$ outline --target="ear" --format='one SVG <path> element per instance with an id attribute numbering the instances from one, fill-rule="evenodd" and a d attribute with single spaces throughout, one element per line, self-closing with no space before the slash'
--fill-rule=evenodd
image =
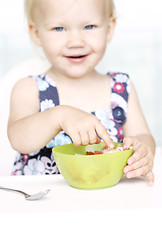
<path id="1" fill-rule="evenodd" d="M 42 45 L 41 42 L 39 35 L 39 31 L 35 23 L 34 22 L 30 22 L 28 26 L 29 30 L 29 32 L 32 38 L 36 45 L 41 46 Z"/>
<path id="2" fill-rule="evenodd" d="M 115 29 L 116 25 L 116 18 L 115 17 L 111 17 L 109 18 L 108 29 L 107 38 L 107 42 L 110 42 L 111 41 L 114 34 Z"/>

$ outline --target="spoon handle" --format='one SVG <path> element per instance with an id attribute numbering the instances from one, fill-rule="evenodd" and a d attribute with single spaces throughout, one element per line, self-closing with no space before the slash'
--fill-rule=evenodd
<path id="1" fill-rule="evenodd" d="M 14 189 L 3 187 L 0 186 L 0 188 L 1 190 L 12 191 L 16 192 L 21 193 L 26 197 L 29 197 L 30 195 L 20 190 Z"/>

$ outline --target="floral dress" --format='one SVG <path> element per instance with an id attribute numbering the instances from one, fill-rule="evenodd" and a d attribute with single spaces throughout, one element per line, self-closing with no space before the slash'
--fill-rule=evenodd
<path id="1" fill-rule="evenodd" d="M 104 126 L 109 134 L 113 142 L 122 142 L 123 138 L 123 134 L 122 125 L 126 122 L 126 118 L 128 106 L 128 100 L 130 89 L 130 80 L 128 75 L 123 73 L 108 73 L 110 77 L 111 85 L 111 95 L 110 97 L 111 105 L 110 109 L 99 110 L 92 112 L 100 121 Z M 52 174 L 56 174 L 60 173 L 58 169 L 52 154 L 52 148 L 60 145 L 73 143 L 71 139 L 64 131 L 62 131 L 54 137 L 46 146 L 38 151 L 29 154 L 25 154 L 17 153 L 13 168 L 12 175 L 31 175 Z M 40 110 L 41 112 L 56 106 L 59 105 L 59 98 L 57 88 L 55 83 L 49 76 L 45 75 L 40 75 L 31 77 L 36 81 L 38 87 L 40 99 Z"/>

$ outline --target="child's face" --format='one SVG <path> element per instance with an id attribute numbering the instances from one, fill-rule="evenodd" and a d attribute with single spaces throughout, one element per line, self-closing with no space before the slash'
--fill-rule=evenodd
<path id="1" fill-rule="evenodd" d="M 62 74 L 72 78 L 80 78 L 93 71 L 96 66 L 103 56 L 105 51 L 107 42 L 110 41 L 115 23 L 109 16 L 107 2 L 109 0 L 39 0 L 40 7 L 36 10 L 35 23 L 30 26 L 31 32 L 37 44 L 42 46 L 48 59 L 54 67 L 55 73 Z"/>

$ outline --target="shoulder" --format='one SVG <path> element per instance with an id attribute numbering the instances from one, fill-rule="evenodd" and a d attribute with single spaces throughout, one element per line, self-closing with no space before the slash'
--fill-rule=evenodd
<path id="1" fill-rule="evenodd" d="M 17 111 L 18 109 L 22 109 L 20 110 L 24 111 L 28 109 L 32 109 L 32 111 L 39 111 L 39 93 L 38 88 L 36 84 L 35 80 L 30 77 L 26 77 L 28 78 L 24 78 L 17 81 L 12 90 L 11 95 L 11 110 L 13 111 Z M 24 107 L 25 105 L 25 109 Z"/>
<path id="2" fill-rule="evenodd" d="M 17 91 L 15 92 L 22 90 L 20 91 L 25 91 L 32 90 L 30 91 L 34 90 L 32 91 L 38 91 L 37 86 L 35 80 L 31 77 L 25 77 L 27 78 L 23 78 L 17 81 L 14 86 L 12 90 L 12 92 L 13 92 Z"/>
<path id="3" fill-rule="evenodd" d="M 37 85 L 35 80 L 31 77 L 25 77 L 27 78 L 23 78 L 17 81 L 13 87 L 11 94 L 11 97 L 19 98 L 17 97 L 24 99 L 30 97 L 30 98 L 37 97 L 37 98 L 39 97 L 39 93 Z"/>
<path id="4" fill-rule="evenodd" d="M 139 104 L 138 95 L 136 89 L 136 88 L 133 82 L 131 80 L 130 87 L 129 102 L 128 101 L 129 105 L 132 104 L 134 105 L 136 103 L 138 106 Z"/>
<path id="5" fill-rule="evenodd" d="M 124 129 L 125 136 L 133 136 L 142 134 L 149 133 L 149 131 L 146 120 L 145 119 L 144 114 L 142 110 L 136 89 L 132 81 L 131 82 L 131 86 L 129 98 L 128 102 L 128 106 L 127 119 Z"/>

